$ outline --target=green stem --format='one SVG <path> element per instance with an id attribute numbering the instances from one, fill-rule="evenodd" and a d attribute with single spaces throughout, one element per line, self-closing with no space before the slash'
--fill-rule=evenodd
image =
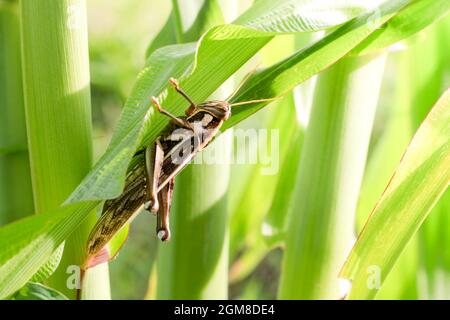
<path id="1" fill-rule="evenodd" d="M 18 7 L 16 3 L 5 3 L 0 5 L 0 71 L 0 124 L 0 149 L 4 150 L 0 152 L 0 225 L 5 224 L 34 213 L 29 161 L 27 147 L 26 127 L 25 122 L 20 54 L 20 25 L 18 13 Z"/>
<path id="2" fill-rule="evenodd" d="M 385 61 L 384 55 L 376 58 L 366 56 L 343 59 L 319 76 L 316 86 L 314 100 L 301 158 L 298 177 L 288 231 L 279 295 L 283 299 L 335 299 L 341 296 L 339 288 L 338 273 L 354 239 L 354 219 L 359 190 L 363 174 L 370 137 Z"/>
<path id="3" fill-rule="evenodd" d="M 91 168 L 92 162 L 91 107 L 90 103 L 89 68 L 86 13 L 85 0 L 21 0 L 22 54 L 23 74 L 27 127 L 35 207 L 37 212 L 47 212 L 60 206 Z M 84 259 L 86 238 L 96 219 L 93 212 L 88 218 L 66 242 L 64 254 L 59 267 L 49 280 L 49 284 L 72 299 L 76 297 L 76 288 L 68 285 L 68 267 L 81 265 Z M 97 276 L 84 287 L 85 294 L 91 298 L 108 298 L 108 274 L 105 265 L 94 271 Z"/>

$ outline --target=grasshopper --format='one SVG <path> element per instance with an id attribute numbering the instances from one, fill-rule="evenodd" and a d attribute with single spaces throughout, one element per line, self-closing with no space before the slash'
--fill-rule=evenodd
<path id="1" fill-rule="evenodd" d="M 127 175 L 123 193 L 117 198 L 105 202 L 101 217 L 89 235 L 87 246 L 87 251 L 90 261 L 87 262 L 88 267 L 112 259 L 107 251 L 106 246 L 115 234 L 130 221 L 144 208 L 157 216 L 156 233 L 160 241 L 166 241 L 170 239 L 169 215 L 174 185 L 174 178 L 183 168 L 187 166 L 194 156 L 208 145 L 219 131 L 222 125 L 231 115 L 231 107 L 241 105 L 270 101 L 277 99 L 264 99 L 233 103 L 228 102 L 241 87 L 240 85 L 226 101 L 212 101 L 196 104 L 180 86 L 176 79 L 170 78 L 169 83 L 189 104 L 184 116 L 177 117 L 162 107 L 156 97 L 151 97 L 151 101 L 158 112 L 170 118 L 171 122 L 166 127 L 154 143 L 144 149 L 139 150 L 133 157 L 134 161 Z"/>

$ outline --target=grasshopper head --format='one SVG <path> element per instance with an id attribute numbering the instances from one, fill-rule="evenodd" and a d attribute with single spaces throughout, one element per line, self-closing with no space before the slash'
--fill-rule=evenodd
<path id="1" fill-rule="evenodd" d="M 231 115 L 231 107 L 229 103 L 225 101 L 208 101 L 197 106 L 198 110 L 207 112 L 213 116 L 221 120 L 226 121 Z"/>

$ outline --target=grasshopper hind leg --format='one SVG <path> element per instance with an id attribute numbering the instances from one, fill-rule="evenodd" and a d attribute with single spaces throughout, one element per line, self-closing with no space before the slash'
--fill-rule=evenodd
<path id="1" fill-rule="evenodd" d="M 147 181 L 147 192 L 146 201 L 144 205 L 145 209 L 150 211 L 151 213 L 156 214 L 159 210 L 159 204 L 157 192 L 158 188 L 158 183 L 161 172 L 164 159 L 164 152 L 161 144 L 158 138 L 153 146 L 149 146 L 146 151 L 145 160 L 146 165 Z"/>
<path id="2" fill-rule="evenodd" d="M 169 217 L 170 207 L 172 199 L 174 184 L 174 177 L 159 191 L 158 195 L 160 206 L 157 218 L 156 232 L 158 237 L 162 241 L 166 241 L 170 239 L 170 232 Z"/>

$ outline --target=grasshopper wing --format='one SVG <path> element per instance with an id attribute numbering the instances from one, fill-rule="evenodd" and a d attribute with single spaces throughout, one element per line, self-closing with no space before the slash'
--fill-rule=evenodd
<path id="1" fill-rule="evenodd" d="M 107 245 L 112 238 L 129 222 L 138 214 L 145 201 L 146 193 L 146 179 L 145 164 L 143 158 L 137 161 L 129 172 L 126 179 L 125 188 L 121 195 L 115 199 L 107 200 L 104 205 L 102 215 L 94 227 L 89 236 L 87 244 L 87 252 L 88 256 L 87 267 L 91 267 L 97 264 L 108 261 L 112 259 L 107 249 Z"/>

